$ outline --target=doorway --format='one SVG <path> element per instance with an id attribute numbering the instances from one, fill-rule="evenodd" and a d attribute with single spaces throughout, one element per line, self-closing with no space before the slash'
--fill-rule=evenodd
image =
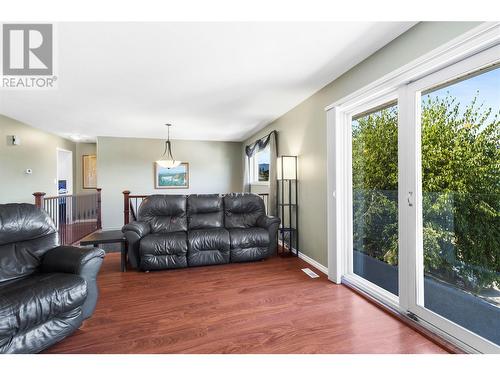
<path id="1" fill-rule="evenodd" d="M 423 326 L 444 337 L 467 352 L 500 353 L 500 284 L 498 219 L 500 211 L 499 139 L 500 83 L 500 44 L 424 74 L 419 72 L 420 78 L 379 87 L 378 94 L 368 92 L 365 98 L 356 98 L 327 109 L 327 121 L 329 125 L 329 277 L 333 282 L 350 284 L 398 312 L 409 316 Z"/>
<path id="2" fill-rule="evenodd" d="M 73 152 L 68 150 L 57 148 L 57 185 L 58 195 L 71 195 L 73 192 Z"/>

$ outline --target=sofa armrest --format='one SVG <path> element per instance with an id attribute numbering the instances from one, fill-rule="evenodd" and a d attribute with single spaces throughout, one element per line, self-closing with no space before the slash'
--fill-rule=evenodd
<path id="1" fill-rule="evenodd" d="M 80 275 L 88 262 L 95 258 L 103 259 L 105 255 L 104 250 L 97 248 L 82 248 L 70 246 L 60 246 L 47 251 L 42 259 L 41 270 L 43 272 L 47 272 L 70 273 Z"/>
<path id="2" fill-rule="evenodd" d="M 277 251 L 278 235 L 278 229 L 281 221 L 278 217 L 262 215 L 258 218 L 257 222 L 257 226 L 258 226 L 267 230 L 269 234 L 269 239 L 270 241 L 268 249 L 268 257 L 276 255 Z"/>
<path id="3" fill-rule="evenodd" d="M 150 233 L 151 229 L 149 223 L 137 221 L 134 221 L 134 222 L 127 224 L 122 227 L 122 232 L 124 233 L 129 232 L 133 232 L 135 233 L 141 238 L 145 236 Z"/>
<path id="4" fill-rule="evenodd" d="M 280 218 L 274 216 L 270 216 L 262 215 L 264 216 L 260 216 L 257 221 L 257 226 L 267 229 L 274 225 L 278 224 L 279 225 L 281 221 L 280 222 Z"/>
<path id="5" fill-rule="evenodd" d="M 141 239 L 147 235 L 151 232 L 151 226 L 145 222 L 136 221 L 131 223 L 127 224 L 122 227 L 122 232 L 123 232 L 127 242 L 127 247 L 128 259 L 131 266 L 135 268 L 139 268 L 139 251 L 140 243 Z"/>
<path id="6" fill-rule="evenodd" d="M 81 248 L 70 246 L 59 246 L 48 251 L 43 257 L 41 267 L 41 271 L 47 273 L 72 273 L 80 276 L 86 281 L 87 287 L 87 297 L 82 307 L 82 318 L 86 319 L 90 317 L 94 311 L 97 301 L 98 295 L 97 280 L 97 275 L 101 267 L 105 254 L 104 250 L 97 248 Z"/>

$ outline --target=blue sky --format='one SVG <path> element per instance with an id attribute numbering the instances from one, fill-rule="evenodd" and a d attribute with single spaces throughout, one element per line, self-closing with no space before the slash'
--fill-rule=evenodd
<path id="1" fill-rule="evenodd" d="M 186 172 L 186 168 L 185 165 L 180 165 L 180 166 L 173 168 L 164 168 L 160 167 L 160 173 L 167 174 L 171 174 L 169 175 L 176 174 L 181 174 Z"/>
<path id="2" fill-rule="evenodd" d="M 269 164 L 270 162 L 270 157 L 269 148 L 265 148 L 267 152 L 262 152 L 262 151 L 257 154 L 257 160 L 258 164 Z"/>
<path id="3" fill-rule="evenodd" d="M 478 100 L 477 105 L 484 104 L 484 109 L 491 107 L 493 112 L 490 116 L 490 120 L 500 109 L 500 67 L 495 69 L 468 79 L 450 85 L 422 96 L 422 101 L 426 101 L 430 95 L 431 98 L 444 97 L 448 94 L 457 98 L 457 102 L 459 102 L 462 110 L 470 103 L 477 94 Z M 357 120 L 353 120 L 353 125 L 357 124 Z"/>
<path id="4" fill-rule="evenodd" d="M 484 108 L 492 107 L 493 111 L 493 116 L 500 108 L 500 68 L 496 68 L 496 69 L 476 76 L 440 89 L 430 93 L 422 97 L 423 100 L 426 100 L 428 96 L 434 97 L 439 96 L 446 96 L 447 92 L 452 96 L 456 97 L 457 101 L 461 103 L 461 108 L 463 108 L 473 100 L 479 90 L 478 99 L 478 104 L 484 103 Z"/>

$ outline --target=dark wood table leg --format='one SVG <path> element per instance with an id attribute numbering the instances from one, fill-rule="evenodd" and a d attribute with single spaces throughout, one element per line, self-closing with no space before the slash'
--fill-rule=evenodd
<path id="1" fill-rule="evenodd" d="M 121 242 L 121 272 L 126 272 L 127 255 L 126 248 L 126 244 L 125 242 Z"/>

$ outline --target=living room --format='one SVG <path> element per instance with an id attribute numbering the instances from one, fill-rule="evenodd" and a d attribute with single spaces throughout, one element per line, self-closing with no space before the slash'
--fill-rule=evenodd
<path id="1" fill-rule="evenodd" d="M 241 8 L 220 16 L 220 8 L 197 4 L 196 17 L 186 16 L 188 5 L 176 5 L 166 19 L 154 17 L 161 8 L 139 11 L 129 4 L 123 6 L 125 17 L 116 16 L 112 5 L 102 7 L 102 17 L 91 16 L 92 5 L 80 15 L 64 6 L 59 16 L 50 18 L 37 2 L 23 17 L 14 4 L 1 23 L 0 159 L 0 354 L 47 354 L 56 365 L 60 354 L 89 354 L 94 367 L 108 360 L 103 354 L 120 354 L 125 372 L 148 361 L 148 357 L 127 354 L 162 354 L 162 360 L 216 370 L 218 357 L 199 354 L 228 354 L 253 372 L 268 362 L 287 367 L 286 357 L 262 354 L 331 354 L 323 365 L 349 363 L 359 357 L 365 367 L 378 358 L 363 354 L 500 354 L 499 146 L 500 142 L 500 24 L 487 12 L 445 17 L 441 12 L 431 16 L 394 14 L 389 21 L 370 6 L 355 19 L 333 18 L 296 11 L 282 17 L 273 14 L 274 4 L 259 16 L 259 4 L 246 16 Z M 487 367 L 490 356 L 446 356 L 446 365 L 465 371 L 476 365 L 465 358 L 480 358 Z M 315 356 L 293 356 L 299 372 L 315 362 Z M 1 356 L 0 360 L 16 367 L 24 356 Z M 390 356 L 399 365 L 412 363 L 412 356 Z M 175 354 L 197 354 L 194 360 L 178 358 Z M 42 356 L 30 356 L 27 363 L 35 366 Z M 440 356 L 424 356 L 430 365 Z M 346 359 L 336 354 L 359 354 Z"/>

